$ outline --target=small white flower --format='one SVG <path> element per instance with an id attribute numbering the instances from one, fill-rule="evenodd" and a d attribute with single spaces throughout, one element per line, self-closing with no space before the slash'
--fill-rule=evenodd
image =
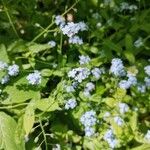
<path id="1" fill-rule="evenodd" d="M 10 79 L 8 75 L 5 75 L 1 80 L 1 84 L 6 84 Z"/>
<path id="2" fill-rule="evenodd" d="M 19 66 L 15 64 L 14 64 L 8 67 L 8 74 L 11 76 L 17 76 L 19 73 Z"/>
<path id="3" fill-rule="evenodd" d="M 75 90 L 73 86 L 66 86 L 66 92 L 71 93 L 69 92 L 74 92 Z"/>
<path id="4" fill-rule="evenodd" d="M 142 46 L 143 46 L 143 40 L 140 36 L 134 43 L 134 46 L 138 48 Z"/>
<path id="5" fill-rule="evenodd" d="M 137 90 L 141 93 L 145 93 L 146 91 L 146 86 L 144 85 L 140 84 L 137 86 Z"/>
<path id="6" fill-rule="evenodd" d="M 110 68 L 110 72 L 114 74 L 116 76 L 125 76 L 126 73 L 125 72 L 123 64 L 121 59 L 117 58 L 113 58 L 115 59 L 112 59 L 111 65 L 112 64 Z"/>
<path id="7" fill-rule="evenodd" d="M 29 84 L 33 85 L 37 85 L 41 83 L 41 73 L 39 71 L 35 70 L 34 73 L 30 73 L 26 78 L 28 80 Z"/>
<path id="8" fill-rule="evenodd" d="M 54 41 L 49 41 L 48 43 L 52 48 L 56 46 L 56 42 Z"/>
<path id="9" fill-rule="evenodd" d="M 149 77 L 150 75 L 150 65 L 149 65 L 145 67 L 144 68 L 145 72 Z"/>
<path id="10" fill-rule="evenodd" d="M 85 127 L 84 132 L 85 130 L 85 136 L 89 137 L 94 135 L 95 131 L 94 128 L 90 127 Z"/>
<path id="11" fill-rule="evenodd" d="M 146 140 L 150 141 L 150 131 L 149 129 L 144 137 Z"/>
<path id="12" fill-rule="evenodd" d="M 82 45 L 83 44 L 83 40 L 80 38 L 78 37 L 80 36 L 73 36 L 69 38 L 69 43 Z"/>
<path id="13" fill-rule="evenodd" d="M 120 5 L 120 10 L 121 12 L 125 10 L 128 10 L 129 8 L 129 4 L 126 2 L 122 2 Z"/>
<path id="14" fill-rule="evenodd" d="M 2 61 L 0 61 L 0 70 L 3 70 L 7 68 L 8 66 L 8 64 Z"/>
<path id="15" fill-rule="evenodd" d="M 60 15 L 59 15 L 55 17 L 55 21 L 56 25 L 63 26 L 65 25 L 65 19 Z"/>
<path id="16" fill-rule="evenodd" d="M 80 55 L 79 57 L 79 61 L 80 65 L 87 64 L 89 63 L 91 59 L 90 58 L 89 56 Z"/>
<path id="17" fill-rule="evenodd" d="M 128 112 L 129 108 L 129 106 L 125 103 L 119 103 L 119 110 L 121 114 L 123 114 L 127 112 Z"/>
<path id="18" fill-rule="evenodd" d="M 123 119 L 118 116 L 116 116 L 115 118 L 114 116 L 114 121 L 118 126 L 122 126 L 124 122 Z"/>
<path id="19" fill-rule="evenodd" d="M 72 109 L 76 107 L 77 103 L 75 99 L 71 98 L 73 99 L 69 99 L 66 103 L 65 106 L 65 110 L 66 109 L 69 110 L 67 109 Z"/>

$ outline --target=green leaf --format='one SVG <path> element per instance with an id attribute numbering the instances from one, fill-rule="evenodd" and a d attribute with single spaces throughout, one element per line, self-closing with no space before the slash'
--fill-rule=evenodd
<path id="1" fill-rule="evenodd" d="M 117 88 L 117 89 L 114 95 L 113 96 L 116 100 L 121 101 L 126 95 L 126 90 L 125 89 Z"/>
<path id="2" fill-rule="evenodd" d="M 130 63 L 133 64 L 135 63 L 135 56 L 134 56 L 132 51 L 126 50 L 124 53 L 125 56 Z"/>
<path id="3" fill-rule="evenodd" d="M 18 40 L 16 41 L 9 45 L 9 46 L 7 50 L 8 52 L 13 53 L 19 53 L 27 51 L 27 46 L 26 46 L 24 41 L 22 40 Z"/>
<path id="4" fill-rule="evenodd" d="M 26 78 L 26 77 L 19 78 L 19 77 L 14 80 L 14 85 L 13 83 L 9 85 L 6 86 L 4 90 L 8 95 L 8 97 L 2 102 L 5 104 L 19 103 L 23 102 L 27 100 L 34 99 L 40 99 L 40 96 L 39 87 L 31 86 L 33 85 L 28 85 Z"/>
<path id="5" fill-rule="evenodd" d="M 47 44 L 38 44 L 34 43 L 30 43 L 27 45 L 30 52 L 33 53 L 39 53 L 40 52 L 51 48 L 51 46 Z"/>
<path id="6" fill-rule="evenodd" d="M 143 145 L 130 149 L 132 150 L 150 150 L 150 144 L 144 144 Z"/>
<path id="7" fill-rule="evenodd" d="M 9 61 L 9 59 L 7 53 L 6 48 L 3 43 L 2 45 L 1 43 L 0 48 L 0 61 L 3 61 L 8 63 Z"/>
<path id="8" fill-rule="evenodd" d="M 15 138 L 14 134 L 15 136 L 15 132 L 17 129 L 17 124 L 14 119 L 9 116 L 3 112 L 0 112 L 0 149 L 9 150 L 25 150 L 25 149 L 24 145 L 21 145 L 16 142 Z"/>
<path id="9" fill-rule="evenodd" d="M 133 112 L 132 116 L 130 118 L 130 122 L 129 123 L 133 131 L 135 131 L 137 128 L 137 113 L 135 112 Z"/>
<path id="10" fill-rule="evenodd" d="M 47 98 L 36 101 L 36 108 L 37 108 L 42 111 L 49 112 L 57 110 L 60 110 L 60 108 L 57 101 L 56 101 L 52 98 L 48 97 L 50 98 Z"/>
<path id="11" fill-rule="evenodd" d="M 126 50 L 132 50 L 133 48 L 133 43 L 132 36 L 128 34 L 127 34 L 125 38 L 125 42 Z"/>
<path id="12" fill-rule="evenodd" d="M 34 124 L 35 119 L 34 110 L 34 106 L 31 104 L 29 104 L 29 107 L 28 105 L 25 111 L 25 113 L 23 119 L 23 124 L 26 135 L 27 137 L 30 132 Z"/>
<path id="13" fill-rule="evenodd" d="M 107 103 L 105 104 L 112 108 L 115 106 L 117 101 L 113 98 L 109 97 L 105 98 L 102 100 L 104 103 Z"/>

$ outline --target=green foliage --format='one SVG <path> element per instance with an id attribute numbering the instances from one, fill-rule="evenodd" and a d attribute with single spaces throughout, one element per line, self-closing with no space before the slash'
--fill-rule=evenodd
<path id="1" fill-rule="evenodd" d="M 150 127 L 150 119 L 149 115 L 150 111 L 150 87 L 145 84 L 146 76 L 150 81 L 150 76 L 143 68 L 149 65 L 150 51 L 150 5 L 148 1 L 144 0 L 138 0 L 132 1 L 126 0 L 57 0 L 53 1 L 49 0 L 1 0 L 0 3 L 0 149 L 9 150 L 35 150 L 39 149 L 48 150 L 52 149 L 77 150 L 107 150 L 111 149 L 124 150 L 150 150 L 150 132 L 147 138 Z M 83 44 L 73 44 L 69 42 L 71 39 L 62 33 L 62 28 L 55 24 L 55 16 L 60 15 L 65 18 L 65 23 L 70 22 L 85 22 L 87 26 L 87 31 L 79 32 L 78 36 L 83 39 Z M 94 135 L 90 136 L 86 136 L 85 126 L 81 122 L 81 116 L 91 110 L 95 111 L 96 123 L 91 127 L 94 131 Z M 119 58 L 122 60 L 126 74 L 124 77 L 115 76 L 110 70 L 111 62 L 112 58 Z M 76 83 L 80 70 L 75 74 L 74 78 L 68 76 L 68 72 L 76 68 L 85 68 L 90 70 L 90 74 L 81 82 Z M 119 85 L 120 81 L 128 81 L 128 73 L 137 78 L 137 83 L 128 88 L 123 88 Z M 111 143 L 103 138 L 109 129 L 113 130 L 114 137 L 117 141 L 116 147 L 111 147 Z M 19 73 L 13 76 L 9 74 L 9 67 L 16 63 L 19 67 Z M 78 57 L 82 55 L 91 57 L 89 63 L 81 64 Z M 92 73 L 93 68 L 98 68 L 102 71 L 98 79 Z M 71 99 L 75 99 L 76 103 L 74 107 L 67 109 L 67 102 Z M 126 104 L 128 110 L 124 112 L 120 112 L 120 104 Z M 89 82 L 94 84 L 94 88 L 86 93 L 87 87 L 86 87 Z M 1 83 L 6 75 L 10 75 L 8 83 Z M 38 70 L 39 74 L 37 82 L 32 75 Z M 119 123 L 113 119 L 119 116 L 123 122 Z M 145 86 L 145 91 L 140 92 L 139 85 Z M 8 63 L 3 69 L 1 62 Z M 49 44 L 51 41 L 55 41 L 56 45 Z M 82 72 L 82 78 L 83 77 L 85 72 Z M 72 85 L 73 89 L 69 90 Z"/>

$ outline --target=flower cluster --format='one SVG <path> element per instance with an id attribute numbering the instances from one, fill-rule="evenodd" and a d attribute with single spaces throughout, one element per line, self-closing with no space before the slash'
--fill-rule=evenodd
<path id="1" fill-rule="evenodd" d="M 75 44 L 79 44 L 79 45 L 83 44 L 83 40 L 78 36 L 75 34 L 78 34 L 79 31 L 83 31 L 87 30 L 87 25 L 83 22 L 76 23 L 72 22 L 69 22 L 65 23 L 65 21 L 63 17 L 59 15 L 55 17 L 55 22 L 57 26 L 58 24 L 63 34 L 68 36 L 69 38 L 69 43 Z"/>
<path id="2" fill-rule="evenodd" d="M 83 126 L 84 124 L 85 130 L 85 135 L 88 136 L 92 136 L 95 132 L 94 133 L 94 128 L 92 128 L 96 123 L 97 121 L 96 116 L 96 112 L 92 110 L 90 111 L 88 111 L 81 116 L 80 120 L 82 124 Z"/>
<path id="3" fill-rule="evenodd" d="M 110 70 L 110 72 L 116 76 L 125 76 L 126 72 L 125 74 L 125 70 L 121 59 L 117 58 L 113 58 L 115 59 L 112 59 Z"/>
<path id="4" fill-rule="evenodd" d="M 95 68 L 91 70 L 92 75 L 97 79 L 98 79 L 102 76 L 101 75 L 105 73 L 105 72 L 104 68 Z"/>
<path id="5" fill-rule="evenodd" d="M 84 68 L 78 67 L 80 68 L 76 68 L 68 72 L 68 77 L 71 78 L 72 78 L 80 83 L 85 79 L 88 78 L 89 74 L 90 76 L 90 70 L 88 68 Z"/>
<path id="6" fill-rule="evenodd" d="M 150 75 L 150 65 L 149 65 L 145 67 L 144 68 L 145 72 L 149 77 Z"/>
<path id="7" fill-rule="evenodd" d="M 78 36 L 74 36 L 69 38 L 69 43 L 74 44 L 82 45 L 83 44 L 83 40 Z"/>
<path id="8" fill-rule="evenodd" d="M 89 63 L 91 59 L 90 58 L 89 56 L 80 55 L 79 57 L 79 61 L 80 65 L 87 64 Z"/>
<path id="9" fill-rule="evenodd" d="M 26 78 L 28 80 L 29 84 L 33 85 L 37 85 L 41 83 L 41 73 L 39 71 L 35 70 L 34 73 L 30 73 Z"/>
<path id="10" fill-rule="evenodd" d="M 8 64 L 2 61 L 0 61 L 0 70 L 3 70 L 7 68 L 8 66 Z"/>
<path id="11" fill-rule="evenodd" d="M 59 15 L 55 17 L 55 21 L 56 25 L 60 26 L 60 27 L 65 25 L 65 19 L 60 15 Z"/>
<path id="12" fill-rule="evenodd" d="M 118 126 L 122 126 L 124 122 L 123 119 L 118 116 L 116 116 L 114 117 L 114 121 Z"/>
<path id="13" fill-rule="evenodd" d="M 11 76 L 17 76 L 19 73 L 19 66 L 15 64 L 8 67 L 8 74 Z"/>
<path id="14" fill-rule="evenodd" d="M 128 80 L 121 80 L 119 83 L 119 87 L 123 89 L 128 89 L 132 86 L 137 84 L 137 77 L 136 79 L 135 75 L 129 73 L 127 74 Z"/>
<path id="15" fill-rule="evenodd" d="M 65 109 L 68 109 L 66 110 L 71 109 L 72 109 L 76 107 L 77 103 L 75 99 L 73 98 L 71 99 L 70 99 L 67 101 L 65 105 Z"/>
<path id="16" fill-rule="evenodd" d="M 90 92 L 91 92 L 95 89 L 95 85 L 91 82 L 88 82 L 85 87 L 84 91 L 84 95 L 88 97 L 89 95 L 90 97 Z"/>
<path id="17" fill-rule="evenodd" d="M 129 108 L 129 106 L 125 103 L 119 103 L 119 110 L 121 114 L 123 114 L 127 112 L 128 112 Z"/>
<path id="18" fill-rule="evenodd" d="M 108 143 L 111 148 L 115 148 L 118 143 L 118 142 L 115 138 L 115 136 L 112 130 L 113 129 L 109 129 L 109 131 L 108 129 L 104 135 L 103 139 Z"/>
<path id="19" fill-rule="evenodd" d="M 15 64 L 9 66 L 8 64 L 2 61 L 0 61 L 0 70 L 4 71 L 5 73 L 6 71 L 6 75 L 4 75 L 1 79 L 0 83 L 2 84 L 6 84 L 10 79 L 11 76 L 17 76 L 19 73 L 19 66 Z"/>

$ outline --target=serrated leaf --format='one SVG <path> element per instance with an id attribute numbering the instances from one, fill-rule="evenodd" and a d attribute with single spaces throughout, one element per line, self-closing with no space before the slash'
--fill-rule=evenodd
<path id="1" fill-rule="evenodd" d="M 16 128 L 17 124 L 13 118 L 12 118 L 8 115 L 3 112 L 0 112 L 0 149 L 9 150 L 23 150 L 25 149 L 24 145 L 21 144 L 21 145 L 16 142 L 15 139 L 15 131 L 17 130 Z"/>

